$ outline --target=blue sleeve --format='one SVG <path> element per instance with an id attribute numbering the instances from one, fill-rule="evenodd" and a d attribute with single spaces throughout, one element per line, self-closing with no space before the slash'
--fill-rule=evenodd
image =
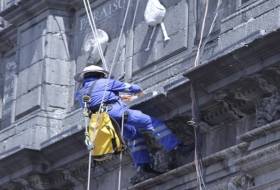
<path id="1" fill-rule="evenodd" d="M 121 82 L 116 80 L 110 80 L 108 85 L 108 89 L 109 88 L 113 91 L 121 92 L 138 93 L 142 91 L 143 90 L 139 85 L 126 83 L 125 82 Z"/>
<path id="2" fill-rule="evenodd" d="M 79 102 L 80 105 L 83 109 L 84 106 L 82 101 L 82 97 L 80 91 L 81 90 L 77 90 L 76 94 L 76 98 Z"/>

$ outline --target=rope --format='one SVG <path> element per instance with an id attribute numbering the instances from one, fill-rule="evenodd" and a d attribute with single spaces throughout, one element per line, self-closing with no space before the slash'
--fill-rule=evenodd
<path id="1" fill-rule="evenodd" d="M 197 184 L 199 189 L 201 190 L 202 188 L 206 189 L 205 183 L 204 181 L 203 170 L 201 154 L 201 136 L 199 122 L 200 124 L 199 108 L 197 98 L 196 90 L 196 86 L 194 82 L 192 82 L 191 87 L 192 108 L 192 121 L 187 122 L 189 123 L 189 124 L 194 126 L 195 142 L 195 161 L 194 159 L 197 175 Z M 211 25 L 207 36 L 202 46 L 201 45 L 203 36 L 207 13 L 208 12 L 209 0 L 206 0 L 206 5 L 202 26 L 200 40 L 199 42 L 197 54 L 195 60 L 194 67 L 197 67 L 199 63 L 200 57 L 200 53 L 202 53 L 206 44 L 207 43 L 214 28 L 218 13 L 219 8 L 222 2 L 222 0 L 217 1 L 217 6 L 215 10 L 215 15 Z"/>
<path id="2" fill-rule="evenodd" d="M 193 120 L 188 124 L 192 124 L 194 126 L 195 142 L 195 158 L 194 160 L 196 169 L 197 179 L 197 185 L 198 185 L 200 190 L 202 189 L 201 185 L 202 187 L 202 184 L 205 190 L 206 188 L 203 176 L 203 169 L 201 155 L 201 146 L 200 125 L 199 127 L 200 119 L 199 110 L 196 91 L 196 86 L 194 82 L 192 82 L 191 87 L 192 108 L 192 116 Z"/>
<path id="3" fill-rule="evenodd" d="M 97 120 L 94 127 L 95 130 L 97 124 L 99 120 L 100 114 L 101 109 L 104 101 L 110 78 L 111 78 L 112 70 L 115 64 L 116 55 L 118 51 L 117 51 L 119 47 L 121 37 L 123 33 L 123 29 L 125 24 L 128 12 L 128 10 L 131 0 L 129 0 L 128 3 L 124 19 L 121 30 L 119 39 L 117 45 L 115 53 L 113 59 L 111 68 L 109 72 L 108 79 L 105 88 L 100 105 L 98 112 L 97 119 Z M 86 0 L 83 0 L 84 2 L 85 7 L 92 31 L 96 38 L 99 35 L 97 34 L 96 36 L 94 29 L 94 27 L 96 31 L 96 26 L 94 18 L 93 18 L 90 5 L 89 0 L 87 0 L 87 2 L 86 4 Z M 88 177 L 87 190 L 91 189 L 90 188 L 90 179 L 91 171 L 90 173 L 91 161 L 91 150 L 90 152 L 89 160 L 88 173 Z M 98 49 L 103 62 L 107 71 L 107 68 L 105 60 L 103 54 L 98 40 Z M 90 13 L 89 13 L 87 5 L 88 4 L 90 11 Z M 92 139 L 89 140 L 92 141 Z M 101 49 L 101 51 L 99 50 Z"/>
<path id="4" fill-rule="evenodd" d="M 89 157 L 88 171 L 87 187 L 87 190 L 91 189 L 90 188 L 90 183 L 91 169 L 90 170 L 91 166 L 91 162 L 92 158 L 91 160 L 92 153 L 90 150 Z"/>
<path id="5" fill-rule="evenodd" d="M 198 49 L 194 65 L 194 67 L 198 66 L 199 62 L 200 53 L 200 49 L 202 41 L 204 30 L 206 18 L 208 10 L 208 8 L 209 0 L 206 0 L 206 5 L 205 12 L 202 25 L 200 40 L 199 42 Z"/>
<path id="6" fill-rule="evenodd" d="M 201 54 L 204 50 L 204 48 L 209 39 L 212 32 L 216 23 L 216 20 L 219 12 L 219 8 L 222 2 L 222 0 L 220 0 L 217 2 L 217 6 L 214 13 L 215 13 L 215 15 L 209 30 L 207 37 L 205 39 L 201 48 Z"/>
<path id="7" fill-rule="evenodd" d="M 98 35 L 96 26 L 92 12 L 91 7 L 89 1 L 90 0 L 83 0 L 85 7 L 88 18 L 91 28 L 93 34 L 95 39 L 97 39 L 96 42 L 97 40 L 97 45 L 100 56 L 103 64 L 104 64 L 106 72 L 107 70 L 108 72 L 108 70 L 105 58 L 104 57 L 102 49 L 99 42 L 99 35 Z"/>
<path id="8" fill-rule="evenodd" d="M 120 188 L 121 184 L 121 178 L 122 164 L 122 155 L 123 155 L 121 150 L 120 155 L 119 170 L 118 185 L 118 190 L 120 190 L 121 186 Z M 124 121 L 124 111 L 122 115 L 121 131 L 121 136 L 123 136 Z"/>

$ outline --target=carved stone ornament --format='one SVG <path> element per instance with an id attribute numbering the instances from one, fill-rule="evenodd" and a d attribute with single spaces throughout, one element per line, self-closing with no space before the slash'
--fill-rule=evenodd
<path id="1" fill-rule="evenodd" d="M 229 182 L 226 182 L 221 185 L 217 186 L 210 190 L 248 190 L 249 188 L 254 186 L 254 179 L 251 175 L 247 174 L 243 174 L 239 176 L 232 177 Z"/>
<path id="2" fill-rule="evenodd" d="M 254 127 L 256 128 L 272 122 L 276 120 L 280 119 L 280 92 L 276 92 L 270 97 L 265 98 L 259 102 L 256 103 L 256 122 Z"/>
<path id="3" fill-rule="evenodd" d="M 82 47 L 82 52 L 84 52 L 87 56 L 87 62 L 92 63 L 90 64 L 95 64 L 100 61 L 101 57 L 98 48 L 98 41 L 99 43 L 101 48 L 104 55 L 105 50 L 106 50 L 109 39 L 108 35 L 105 31 L 98 29 L 97 30 L 97 34 L 96 39 L 92 32 L 88 33 L 85 38 L 84 43 Z"/>
<path id="4" fill-rule="evenodd" d="M 146 7 L 144 15 L 145 19 L 147 23 L 148 24 L 152 26 L 156 26 L 156 25 L 161 23 L 165 15 L 166 11 L 165 7 L 157 0 L 149 0 Z"/>
<path id="5" fill-rule="evenodd" d="M 150 37 L 148 45 L 145 51 L 148 51 L 150 48 L 150 43 L 154 33 L 155 29 L 158 24 L 160 24 L 163 32 L 164 37 L 164 41 L 166 41 L 170 39 L 167 34 L 164 24 L 162 21 L 165 15 L 166 11 L 165 7 L 158 1 L 160 0 L 148 0 L 144 15 L 145 19 L 145 20 L 150 26 L 154 26 L 152 33 Z"/>

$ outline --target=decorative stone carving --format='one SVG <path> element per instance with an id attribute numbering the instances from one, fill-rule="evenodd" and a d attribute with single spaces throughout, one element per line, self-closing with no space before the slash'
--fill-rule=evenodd
<path id="1" fill-rule="evenodd" d="M 228 184 L 228 189 L 231 190 L 235 190 L 239 189 L 246 190 L 253 186 L 254 186 L 254 178 L 251 176 L 247 174 L 244 174 L 240 176 L 233 177 Z"/>
<path id="2" fill-rule="evenodd" d="M 256 128 L 264 125 L 276 120 L 280 119 L 280 92 L 276 92 L 270 97 L 265 98 L 259 102 L 256 103 L 256 122 L 254 127 Z"/>
<path id="3" fill-rule="evenodd" d="M 221 185 L 215 187 L 211 190 L 245 190 L 249 189 L 249 188 L 254 186 L 254 179 L 251 175 L 247 174 L 242 174 L 242 175 L 231 178 L 229 182 L 226 182 Z"/>
<path id="4" fill-rule="evenodd" d="M 150 26 L 154 26 L 147 48 L 144 50 L 147 51 L 150 49 L 150 43 L 157 25 L 160 24 L 163 32 L 164 37 L 164 41 L 166 41 L 170 39 L 167 34 L 164 24 L 162 21 L 165 15 L 166 11 L 165 7 L 157 0 L 148 0 L 144 15 L 146 21 Z"/>
<path id="5" fill-rule="evenodd" d="M 265 97 L 271 95 L 274 90 L 275 90 L 275 86 L 270 84 L 269 78 L 266 77 L 262 75 L 252 75 L 254 76 L 249 76 L 244 78 L 237 84 L 236 88 L 233 88 L 232 93 L 234 93 L 236 98 L 239 99 L 246 100 L 244 101 L 256 102 Z M 241 84 L 239 83 L 242 83 L 242 86 L 240 87 L 237 86 Z"/>
<path id="6" fill-rule="evenodd" d="M 13 182 L 20 184 L 20 186 L 26 190 L 32 190 L 34 189 L 30 187 L 30 183 L 26 180 L 22 178 L 16 178 L 18 179 L 14 179 Z"/>
<path id="7" fill-rule="evenodd" d="M 76 178 L 72 176 L 71 172 L 69 170 L 65 170 L 63 171 L 64 177 L 65 179 L 71 181 L 72 183 L 76 185 L 80 185 L 82 183 L 80 182 L 76 179 Z"/>
<path id="8" fill-rule="evenodd" d="M 98 29 L 97 30 L 97 35 L 99 36 L 94 36 L 92 32 L 88 33 L 85 38 L 84 43 L 82 47 L 82 52 L 84 52 L 86 54 L 88 63 L 95 64 L 100 61 L 101 57 L 100 54 L 98 47 L 98 42 L 100 45 L 101 49 L 104 55 L 105 50 L 106 50 L 109 39 L 108 35 L 105 31 Z"/>

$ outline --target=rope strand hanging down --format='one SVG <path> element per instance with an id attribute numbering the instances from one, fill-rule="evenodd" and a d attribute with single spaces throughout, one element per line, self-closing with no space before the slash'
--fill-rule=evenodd
<path id="1" fill-rule="evenodd" d="M 96 125 L 98 123 L 101 109 L 102 105 L 104 102 L 105 97 L 107 89 L 108 89 L 109 80 L 110 80 L 115 63 L 116 55 L 118 51 L 117 51 L 119 47 L 121 37 L 123 33 L 123 29 L 127 18 L 128 10 L 131 0 L 129 0 L 127 6 L 125 15 L 122 26 L 116 49 L 113 59 L 111 68 L 108 75 L 108 79 L 105 88 L 100 105 L 98 112 Z M 93 17 L 89 0 L 83 0 L 84 4 L 87 14 L 90 25 L 95 38 L 98 37 L 95 21 Z M 90 150 L 89 156 L 88 173 L 88 177 L 87 190 L 90 190 L 90 182 L 91 174 L 90 170 L 91 166 L 91 152 Z M 98 47 L 99 53 L 103 63 L 106 68 L 106 70 L 108 70 L 107 67 L 106 62 L 98 40 Z M 97 126 L 93 127 L 96 128 L 96 127 Z M 89 140 L 92 141 L 92 139 Z"/>

